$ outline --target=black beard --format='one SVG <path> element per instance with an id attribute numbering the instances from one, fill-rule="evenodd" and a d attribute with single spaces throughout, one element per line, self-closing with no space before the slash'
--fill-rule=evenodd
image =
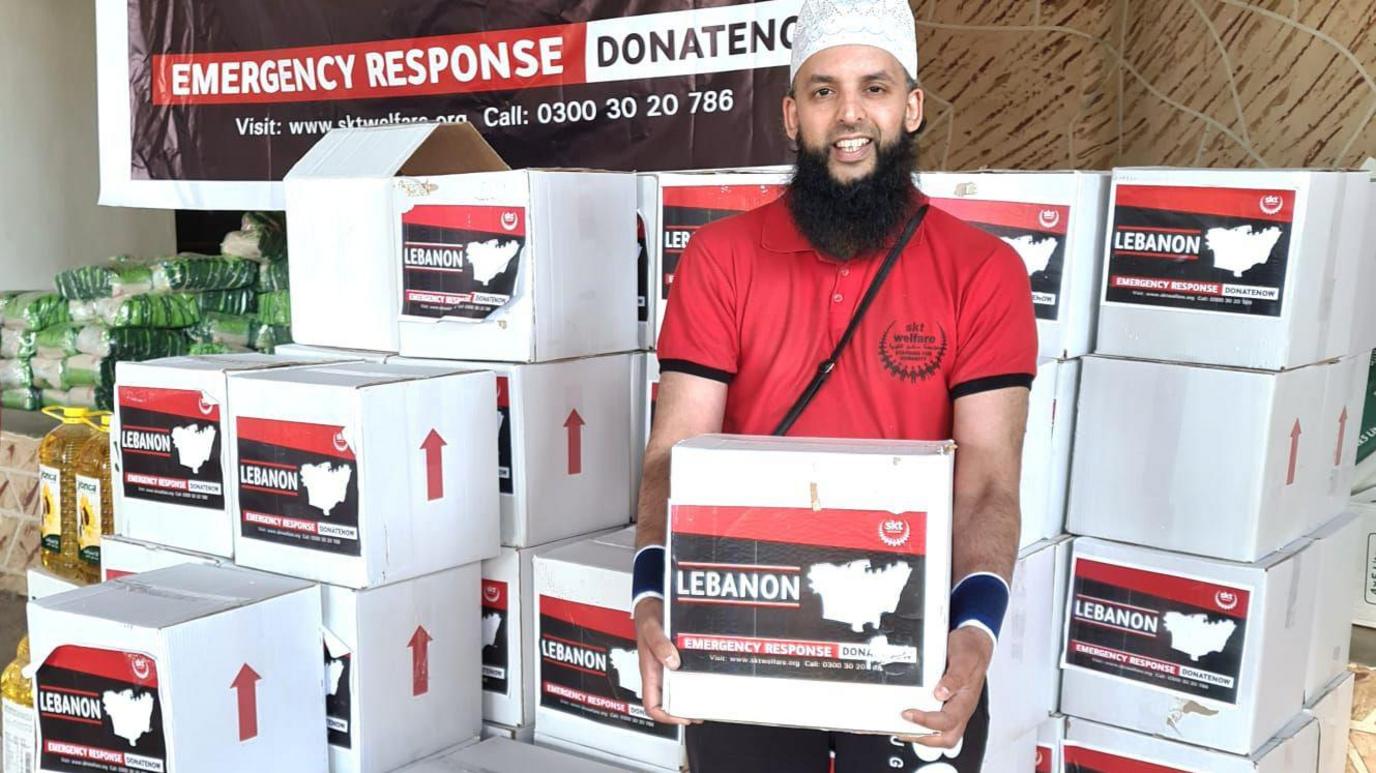
<path id="1" fill-rule="evenodd" d="M 816 151 L 802 145 L 799 150 L 793 177 L 786 200 L 797 227 L 813 246 L 823 253 L 837 258 L 846 259 L 882 247 L 908 214 L 914 186 L 911 176 L 916 166 L 916 134 L 903 133 L 893 142 L 879 147 L 874 171 L 860 179 L 844 183 L 833 178 L 827 166 L 828 150 Z"/>

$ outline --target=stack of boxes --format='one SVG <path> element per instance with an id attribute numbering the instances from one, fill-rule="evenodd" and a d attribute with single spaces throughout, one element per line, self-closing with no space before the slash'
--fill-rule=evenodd
<path id="1" fill-rule="evenodd" d="M 1350 597 L 1356 575 L 1356 519 L 1344 513 L 1352 480 L 1371 331 L 1354 320 L 1355 298 L 1364 297 L 1370 259 L 1362 243 L 1371 183 L 1360 173 L 1121 169 L 1113 174 L 1096 353 L 1083 362 L 1067 528 L 1075 535 L 1062 657 L 1065 765 L 1101 770 L 1144 760 L 1171 770 L 1314 770 L 1318 746 L 1344 748 Z"/>

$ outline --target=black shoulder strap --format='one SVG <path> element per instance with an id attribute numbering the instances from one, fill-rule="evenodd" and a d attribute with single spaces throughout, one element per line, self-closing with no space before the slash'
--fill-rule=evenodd
<path id="1" fill-rule="evenodd" d="M 913 215 L 881 265 L 858 305 L 849 323 L 829 357 L 820 364 L 813 378 L 772 433 L 776 436 L 783 436 L 788 432 L 828 379 L 868 309 L 894 265 L 924 219 L 929 205 L 922 204 Z"/>

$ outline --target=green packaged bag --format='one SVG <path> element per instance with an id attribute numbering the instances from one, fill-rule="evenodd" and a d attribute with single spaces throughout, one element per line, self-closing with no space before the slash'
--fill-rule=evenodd
<path id="1" fill-rule="evenodd" d="M 202 292 L 196 296 L 201 311 L 240 315 L 251 314 L 257 310 L 257 297 L 251 287 L 237 290 Z"/>
<path id="2" fill-rule="evenodd" d="M 259 333 L 253 344 L 253 348 L 261 352 L 271 354 L 275 352 L 275 348 L 280 345 L 292 343 L 291 328 L 283 326 L 260 325 Z"/>
<path id="3" fill-rule="evenodd" d="M 290 285 L 289 270 L 289 263 L 284 260 L 263 263 L 259 268 L 258 279 L 255 289 L 260 293 L 288 290 Z"/>
<path id="4" fill-rule="evenodd" d="M 0 407 L 13 410 L 35 411 L 41 406 L 39 392 L 30 388 L 0 389 Z"/>
<path id="5" fill-rule="evenodd" d="M 190 340 L 184 330 L 155 328 L 114 328 L 98 323 L 83 326 L 78 334 L 76 344 L 78 353 L 118 360 L 141 360 L 186 355 Z"/>
<path id="6" fill-rule="evenodd" d="M 263 325 L 252 316 L 224 314 L 213 312 L 203 313 L 202 320 L 188 331 L 193 342 L 200 343 L 215 343 L 243 347 L 251 347 L 258 334 L 257 329 Z"/>
<path id="7" fill-rule="evenodd" d="M 177 256 L 158 260 L 153 263 L 152 280 L 154 290 L 158 292 L 202 291 L 218 291 L 250 287 L 256 283 L 258 274 L 258 264 L 252 260 L 230 256 L 213 256 L 190 253 L 184 253 Z"/>
<path id="8" fill-rule="evenodd" d="M 40 357 L 55 359 L 60 359 L 78 353 L 77 340 L 80 326 L 73 323 L 66 323 L 46 328 L 35 333 L 35 354 Z"/>
<path id="9" fill-rule="evenodd" d="M 201 313 L 197 296 L 189 293 L 168 293 L 164 294 L 147 294 L 95 301 L 99 321 L 113 328 L 136 327 L 163 328 L 184 328 L 199 322 Z"/>
<path id="10" fill-rule="evenodd" d="M 67 389 L 71 386 L 66 381 L 66 373 L 65 358 L 34 357 L 30 362 L 33 386 L 42 389 Z"/>
<path id="11" fill-rule="evenodd" d="M 79 386 L 97 386 L 114 385 L 114 367 L 115 361 L 84 354 L 76 354 L 65 359 L 63 373 L 64 380 L 62 386 L 68 389 Z"/>
<path id="12" fill-rule="evenodd" d="M 65 392 L 65 400 L 63 404 L 69 407 L 80 407 L 103 410 L 111 410 L 110 401 L 105 392 L 99 388 L 90 386 L 77 386 Z"/>
<path id="13" fill-rule="evenodd" d="M 285 219 L 282 213 L 272 212 L 247 212 L 241 217 L 241 230 L 230 232 L 226 235 L 221 245 L 221 254 L 257 260 L 280 260 L 285 258 L 287 248 Z"/>
<path id="14" fill-rule="evenodd" d="M 46 292 L 25 292 L 9 299 L 5 306 L 3 317 L 4 326 L 12 329 L 29 330 L 38 330 L 69 321 L 69 311 L 68 302 L 56 293 Z"/>
<path id="15" fill-rule="evenodd" d="M 28 388 L 33 386 L 33 376 L 30 364 L 31 360 L 16 360 L 0 360 L 0 388 Z"/>
<path id="16" fill-rule="evenodd" d="M 286 291 L 276 291 L 272 292 L 259 294 L 257 299 L 258 307 L 258 318 L 266 324 L 281 326 L 291 326 L 291 316 L 290 293 Z"/>
<path id="17" fill-rule="evenodd" d="M 87 265 L 61 272 L 54 278 L 58 293 L 68 300 L 90 300 L 139 294 L 153 290 L 153 273 L 147 261 L 127 255 L 112 257 L 103 264 Z"/>
<path id="18" fill-rule="evenodd" d="M 215 343 L 194 343 L 190 346 L 188 354 L 194 356 L 245 353 L 251 353 L 253 350 L 246 347 Z"/>
<path id="19" fill-rule="evenodd" d="M 36 347 L 35 342 L 36 332 L 26 330 L 15 330 L 7 328 L 0 328 L 0 359 L 27 359 L 34 356 Z"/>

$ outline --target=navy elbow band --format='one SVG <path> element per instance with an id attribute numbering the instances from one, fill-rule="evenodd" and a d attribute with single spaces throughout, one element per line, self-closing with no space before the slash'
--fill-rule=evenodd
<path id="1" fill-rule="evenodd" d="M 1010 591 L 1006 582 L 1000 577 L 991 573 L 976 573 L 967 576 L 959 582 L 951 592 L 950 603 L 950 629 L 954 630 L 960 626 L 973 625 L 984 628 L 997 640 L 1010 599 Z"/>
<path id="2" fill-rule="evenodd" d="M 634 556 L 632 579 L 632 611 L 637 603 L 644 598 L 663 598 L 664 588 L 665 558 L 666 552 L 662 545 L 649 545 L 640 549 Z"/>

